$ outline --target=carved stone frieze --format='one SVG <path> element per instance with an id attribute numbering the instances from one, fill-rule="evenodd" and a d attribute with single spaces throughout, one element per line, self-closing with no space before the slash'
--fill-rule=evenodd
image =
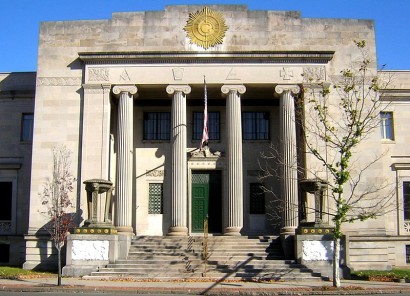
<path id="1" fill-rule="evenodd" d="M 88 81 L 109 81 L 109 69 L 107 68 L 89 68 L 88 71 Z"/>
<path id="2" fill-rule="evenodd" d="M 303 82 L 312 83 L 317 82 L 321 82 L 326 81 L 326 70 L 324 66 L 320 66 L 322 67 L 304 67 L 303 70 Z"/>
<path id="3" fill-rule="evenodd" d="M 147 170 L 146 172 L 146 176 L 149 177 L 164 177 L 165 175 L 165 171 L 163 170 Z"/>
<path id="4" fill-rule="evenodd" d="M 80 77 L 38 77 L 37 80 L 37 86 L 80 86 L 82 82 Z"/>

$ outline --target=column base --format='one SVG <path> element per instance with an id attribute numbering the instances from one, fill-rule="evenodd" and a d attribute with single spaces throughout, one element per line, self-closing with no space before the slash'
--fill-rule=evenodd
<path id="1" fill-rule="evenodd" d="M 116 226 L 116 228 L 118 232 L 118 234 L 124 234 L 133 236 L 134 235 L 133 228 L 132 226 Z"/>
<path id="2" fill-rule="evenodd" d="M 241 232 L 242 227 L 227 227 L 226 229 L 225 227 L 224 235 L 229 236 L 241 236 L 240 230 Z"/>
<path id="3" fill-rule="evenodd" d="M 187 236 L 188 234 L 188 229 L 187 227 L 179 226 L 171 226 L 168 231 L 168 236 Z"/>
<path id="4" fill-rule="evenodd" d="M 284 226 L 286 227 L 281 228 L 280 232 L 281 236 L 282 234 L 285 235 L 295 235 L 297 227 L 295 226 Z"/>

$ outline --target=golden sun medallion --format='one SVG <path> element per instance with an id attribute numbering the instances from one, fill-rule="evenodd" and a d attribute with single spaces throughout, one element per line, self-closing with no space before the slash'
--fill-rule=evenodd
<path id="1" fill-rule="evenodd" d="M 187 24 L 184 28 L 186 32 L 192 43 L 207 49 L 216 45 L 223 43 L 223 39 L 228 28 L 225 23 L 224 17 L 221 13 L 213 11 L 207 7 L 205 7 L 200 11 L 194 13 L 190 13 L 189 18 Z"/>

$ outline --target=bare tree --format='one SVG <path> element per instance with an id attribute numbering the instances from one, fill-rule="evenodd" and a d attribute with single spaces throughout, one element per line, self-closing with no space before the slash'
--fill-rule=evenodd
<path id="1" fill-rule="evenodd" d="M 49 233 L 57 251 L 58 261 L 58 286 L 61 286 L 61 251 L 66 241 L 67 235 L 69 231 L 73 226 L 75 217 L 73 203 L 70 194 L 74 189 L 74 184 L 76 180 L 70 172 L 70 168 L 71 160 L 70 161 L 71 152 L 64 146 L 53 147 L 53 156 L 52 177 L 47 179 L 42 192 L 39 193 L 42 203 L 46 208 L 43 213 L 51 220 L 45 227 Z"/>
<path id="2" fill-rule="evenodd" d="M 381 150 L 373 153 L 369 152 L 365 154 L 359 152 L 360 146 L 365 140 L 375 141 L 378 137 L 378 133 L 380 126 L 380 113 L 386 107 L 380 96 L 391 80 L 391 77 L 381 77 L 373 63 L 369 58 L 365 41 L 355 41 L 356 46 L 360 53 L 360 58 L 351 65 L 325 83 L 316 81 L 315 77 L 304 77 L 305 83 L 299 102 L 297 122 L 301 129 L 301 142 L 305 150 L 304 156 L 309 164 L 305 167 L 298 163 L 299 176 L 308 175 L 318 179 L 324 179 L 328 185 L 329 211 L 325 211 L 330 217 L 334 225 L 333 238 L 334 245 L 333 270 L 333 283 L 334 287 L 340 287 L 340 242 L 343 235 L 342 228 L 343 224 L 375 218 L 391 210 L 393 201 L 394 189 L 383 176 L 369 177 L 369 169 L 377 164 L 384 154 Z M 272 148 L 272 152 L 261 154 L 262 162 L 263 178 L 281 176 L 277 169 L 284 165 L 277 150 Z M 268 164 L 273 160 L 277 165 Z"/>

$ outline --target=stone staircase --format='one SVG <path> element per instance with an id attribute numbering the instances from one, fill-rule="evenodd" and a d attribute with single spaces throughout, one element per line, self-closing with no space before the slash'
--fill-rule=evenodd
<path id="1" fill-rule="evenodd" d="M 133 240 L 126 260 L 119 260 L 114 264 L 109 264 L 88 276 L 83 277 L 89 279 L 152 279 L 161 280 L 205 278 L 219 280 L 223 279 L 291 281 L 300 280 L 322 280 L 321 275 L 291 260 L 285 260 L 278 237 L 263 237 L 255 238 L 241 237 L 209 236 L 206 244 L 208 252 L 206 263 L 203 259 L 204 237 L 166 237 L 140 236 Z"/>

